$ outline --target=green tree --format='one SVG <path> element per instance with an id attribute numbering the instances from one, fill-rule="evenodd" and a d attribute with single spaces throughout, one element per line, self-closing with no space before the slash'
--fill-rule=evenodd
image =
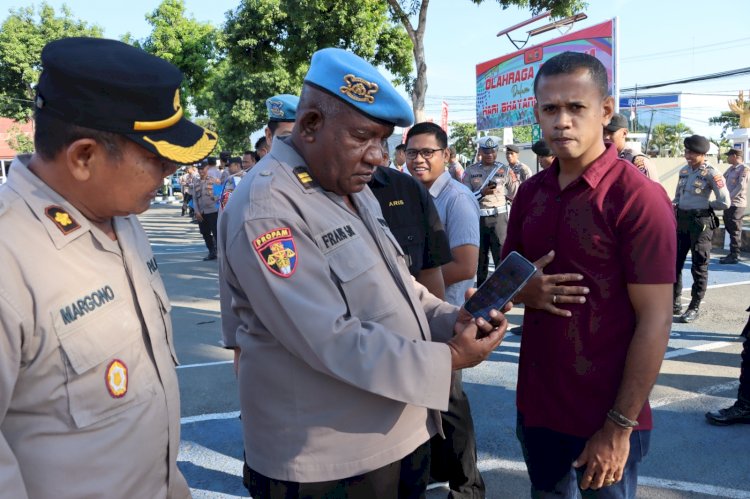
<path id="1" fill-rule="evenodd" d="M 224 73 L 232 81 L 225 81 L 227 88 L 214 88 L 215 93 L 234 100 L 224 104 L 241 117 L 243 123 L 260 125 L 266 121 L 264 100 L 277 93 L 299 93 L 312 54 L 322 47 L 337 47 L 351 50 L 375 65 L 382 65 L 393 75 L 397 84 L 405 82 L 411 70 L 411 60 L 409 40 L 403 29 L 389 20 L 387 6 L 380 0 L 363 0 L 356 2 L 345 0 L 242 0 L 236 9 L 228 13 L 225 28 L 225 36 L 231 68 Z"/>
<path id="2" fill-rule="evenodd" d="M 102 37 L 102 28 L 74 18 L 70 10 L 65 5 L 61 8 L 60 15 L 56 15 L 54 8 L 43 1 L 36 10 L 34 6 L 12 9 L 0 28 L 0 115 L 22 122 L 27 121 L 33 114 L 32 102 L 35 95 L 33 88 L 38 79 L 41 68 L 41 50 L 48 42 L 66 37 L 79 36 Z"/>
<path id="3" fill-rule="evenodd" d="M 676 157 L 682 155 L 684 151 L 683 141 L 685 136 L 692 134 L 692 130 L 681 122 L 675 125 L 659 124 L 653 127 L 651 134 L 650 146 L 655 146 L 659 148 L 659 155 L 663 157 L 667 156 L 672 157 Z"/>
<path id="4" fill-rule="evenodd" d="M 13 125 L 8 129 L 7 134 L 8 138 L 6 140 L 7 145 L 17 153 L 30 153 L 34 151 L 34 145 L 33 138 L 22 131 L 18 125 Z"/>
<path id="5" fill-rule="evenodd" d="M 449 128 L 451 132 L 449 138 L 453 146 L 455 146 L 457 153 L 471 159 L 475 154 L 475 138 L 477 134 L 476 123 L 472 122 L 468 123 L 455 122 L 451 122 Z"/>
<path id="6" fill-rule="evenodd" d="M 189 104 L 194 104 L 195 97 L 206 89 L 219 57 L 218 39 L 219 35 L 218 31 L 212 24 L 199 22 L 191 16 L 186 16 L 184 0 L 163 0 L 155 10 L 145 16 L 152 29 L 151 33 L 144 41 L 134 41 L 128 33 L 123 40 L 141 48 L 150 53 L 169 61 L 181 70 L 184 76 L 181 95 L 183 109 L 190 110 Z"/>
<path id="7" fill-rule="evenodd" d="M 416 68 L 416 76 L 408 81 L 406 86 L 411 95 L 413 108 L 417 122 L 424 121 L 424 103 L 427 90 L 427 68 L 424 50 L 424 38 L 427 21 L 427 11 L 430 0 L 386 0 L 393 18 L 404 26 L 412 44 L 413 55 Z M 545 11 L 551 11 L 553 17 L 563 17 L 568 16 L 584 8 L 587 4 L 581 0 L 495 0 L 504 9 L 513 6 L 530 9 L 531 13 L 535 15 Z M 486 0 L 470 0 L 476 4 L 481 4 Z M 411 20 L 416 20 L 416 26 Z"/>
<path id="8" fill-rule="evenodd" d="M 525 125 L 523 126 L 518 126 L 512 127 L 513 133 L 513 143 L 532 143 L 532 125 Z"/>
<path id="9" fill-rule="evenodd" d="M 731 129 L 739 128 L 739 115 L 733 112 L 726 111 L 717 116 L 709 118 L 709 123 L 723 126 L 722 127 L 722 131 L 720 135 L 721 139 L 725 139 L 728 132 Z"/>

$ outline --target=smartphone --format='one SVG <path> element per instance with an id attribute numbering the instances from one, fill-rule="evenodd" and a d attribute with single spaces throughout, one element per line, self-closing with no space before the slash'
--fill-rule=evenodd
<path id="1" fill-rule="evenodd" d="M 498 265 L 493 273 L 464 304 L 464 308 L 475 318 L 482 318 L 490 322 L 489 313 L 491 309 L 501 310 L 520 290 L 535 273 L 537 269 L 533 264 L 517 252 L 513 251 Z"/>

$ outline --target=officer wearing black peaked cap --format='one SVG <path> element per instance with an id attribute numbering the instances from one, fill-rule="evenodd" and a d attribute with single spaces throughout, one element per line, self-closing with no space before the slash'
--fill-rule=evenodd
<path id="1" fill-rule="evenodd" d="M 14 236 L 0 238 L 0 259 L 5 263 L 0 278 L 0 487 L 3 497 L 43 497 L 188 498 L 191 493 L 176 463 L 180 437 L 180 408 L 168 297 L 147 237 L 135 215 L 148 209 L 164 178 L 174 173 L 177 165 L 199 162 L 213 150 L 218 136 L 184 119 L 179 91 L 182 75 L 175 66 L 139 49 L 111 39 L 68 38 L 49 43 L 42 51 L 42 69 L 35 100 L 35 154 L 14 159 L 12 176 L 0 189 L 0 233 Z"/>

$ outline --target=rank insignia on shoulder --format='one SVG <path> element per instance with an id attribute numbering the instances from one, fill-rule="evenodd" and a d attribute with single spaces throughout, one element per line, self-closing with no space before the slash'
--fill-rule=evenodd
<path id="1" fill-rule="evenodd" d="M 688 170 L 687 168 L 683 168 L 679 173 L 679 175 L 688 175 Z"/>
<path id="2" fill-rule="evenodd" d="M 114 398 L 122 398 L 127 393 L 128 385 L 128 369 L 124 362 L 118 359 L 115 359 L 109 363 L 106 370 L 105 379 L 108 392 Z"/>
<path id="3" fill-rule="evenodd" d="M 290 277 L 296 271 L 297 257 L 296 248 L 291 229 L 287 227 L 273 229 L 263 234 L 258 237 L 253 241 L 253 245 L 256 251 L 268 269 L 276 275 L 285 278 Z"/>
<path id="4" fill-rule="evenodd" d="M 311 177 L 307 168 L 303 166 L 298 166 L 293 169 L 293 173 L 294 173 L 298 180 L 306 190 L 312 189 L 312 188 L 317 186 L 317 184 L 312 177 Z"/>
<path id="5" fill-rule="evenodd" d="M 45 214 L 57 227 L 62 233 L 66 235 L 82 227 L 75 220 L 66 210 L 59 206 L 52 205 L 45 208 Z"/>

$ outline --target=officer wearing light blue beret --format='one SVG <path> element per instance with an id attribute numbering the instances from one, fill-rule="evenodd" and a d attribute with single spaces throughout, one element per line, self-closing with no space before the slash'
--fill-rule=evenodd
<path id="1" fill-rule="evenodd" d="M 268 123 L 265 132 L 267 147 L 271 147 L 274 137 L 284 137 L 290 135 L 293 128 L 296 117 L 296 112 L 299 101 L 299 96 L 288 94 L 280 94 L 267 99 L 266 104 L 268 116 Z"/>
<path id="2" fill-rule="evenodd" d="M 399 245 L 385 222 L 379 204 L 367 185 L 383 158 L 381 142 L 392 134 L 395 125 L 408 126 L 414 121 L 411 108 L 381 73 L 356 55 L 341 49 L 324 49 L 314 54 L 303 86 L 291 136 L 274 140 L 270 152 L 242 179 L 220 220 L 220 269 L 228 284 L 230 308 L 240 326 L 223 332 L 224 344 L 235 350 L 246 457 L 246 482 L 252 497 L 367 498 L 424 497 L 429 470 L 429 438 L 441 431 L 440 410 L 447 410 L 452 370 L 475 365 L 496 347 L 507 324 L 500 313 L 495 325 L 473 323 L 464 310 L 439 300 L 411 278 Z M 478 328 L 490 336 L 477 341 Z"/>

